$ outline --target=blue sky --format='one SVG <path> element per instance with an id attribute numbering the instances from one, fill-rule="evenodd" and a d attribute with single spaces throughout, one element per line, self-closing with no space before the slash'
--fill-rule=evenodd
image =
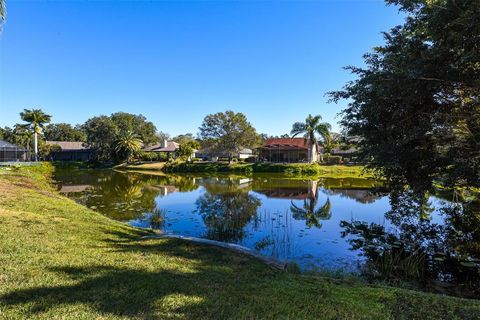
<path id="1" fill-rule="evenodd" d="M 395 7 L 386 7 L 382 1 L 177 1 L 11 1 L 7 3 L 8 19 L 0 38 L 0 126 L 10 126 L 19 121 L 19 112 L 26 108 L 39 107 L 53 116 L 53 122 L 82 123 L 92 116 L 120 111 L 143 114 L 161 130 L 174 135 L 189 132 L 195 133 L 206 114 L 230 109 L 244 113 L 259 132 L 275 135 L 289 132 L 293 122 L 303 120 L 309 113 L 320 114 L 338 131 L 338 114 L 343 105 L 327 104 L 326 92 L 341 88 L 352 76 L 341 68 L 347 65 L 362 65 L 362 54 L 383 42 L 381 32 L 403 22 Z"/>

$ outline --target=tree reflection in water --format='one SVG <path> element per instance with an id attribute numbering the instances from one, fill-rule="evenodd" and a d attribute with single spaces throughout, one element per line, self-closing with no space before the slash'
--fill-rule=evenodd
<path id="1" fill-rule="evenodd" d="M 324 204 L 320 208 L 316 209 L 318 201 L 318 186 L 316 181 L 309 181 L 309 189 L 307 198 L 303 202 L 303 206 L 301 207 L 297 206 L 292 200 L 291 203 L 290 210 L 294 219 L 299 220 L 304 220 L 308 228 L 314 227 L 321 228 L 322 224 L 321 224 L 320 220 L 327 220 L 331 218 L 331 205 L 329 197 Z"/>
<path id="2" fill-rule="evenodd" d="M 439 212 L 444 219 L 439 223 L 432 222 L 431 214 L 435 209 L 432 205 L 426 193 L 416 193 L 409 189 L 393 190 L 390 197 L 391 209 L 384 215 L 393 227 L 388 229 L 382 225 L 357 221 L 342 221 L 341 225 L 344 229 L 341 237 L 347 237 L 352 250 L 359 250 L 366 259 L 363 271 L 368 278 L 386 280 L 390 282 L 405 282 L 433 291 L 468 297 L 480 297 L 480 199 L 478 195 L 471 195 L 461 202 L 455 202 L 440 201 Z"/>
<path id="3" fill-rule="evenodd" d="M 319 208 L 315 209 L 319 198 L 314 198 L 309 198 L 304 200 L 304 204 L 301 208 L 295 205 L 292 200 L 290 210 L 294 219 L 299 220 L 304 220 L 308 228 L 314 227 L 321 228 L 322 224 L 321 224 L 320 220 L 327 220 L 331 218 L 331 205 L 329 197 L 324 204 Z"/>
<path id="4" fill-rule="evenodd" d="M 204 183 L 205 191 L 196 201 L 197 212 L 201 215 L 207 229 L 207 237 L 210 239 L 229 242 L 237 242 L 243 239 L 245 235 L 244 227 L 250 222 L 252 218 L 256 217 L 258 207 L 261 205 L 260 199 L 254 195 L 249 193 L 247 189 L 243 189 L 233 181 L 224 181 L 222 181 L 222 188 L 218 188 L 218 183 Z"/>

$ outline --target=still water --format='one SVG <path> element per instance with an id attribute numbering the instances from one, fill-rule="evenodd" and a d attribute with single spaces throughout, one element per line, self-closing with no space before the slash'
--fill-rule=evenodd
<path id="1" fill-rule="evenodd" d="M 388 191 L 378 181 L 363 179 L 323 179 L 317 180 L 297 179 L 271 174 L 244 176 L 220 175 L 158 175 L 118 172 L 110 170 L 57 170 L 56 177 L 61 192 L 81 203 L 111 218 L 139 227 L 156 229 L 162 232 L 199 237 L 239 244 L 282 261 L 297 263 L 304 270 L 319 270 L 340 273 L 357 273 L 369 279 L 377 278 L 394 282 L 406 280 L 431 291 L 474 297 L 479 295 L 480 217 L 477 198 L 459 200 L 456 194 L 430 196 L 410 194 L 408 190 Z"/>

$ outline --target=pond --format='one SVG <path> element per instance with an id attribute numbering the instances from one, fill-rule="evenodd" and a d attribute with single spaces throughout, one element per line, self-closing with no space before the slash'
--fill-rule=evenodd
<path id="1" fill-rule="evenodd" d="M 198 237 L 239 244 L 280 261 L 297 263 L 302 270 L 326 272 L 337 275 L 354 273 L 371 280 L 378 280 L 421 288 L 426 290 L 469 297 L 480 297 L 480 200 L 474 195 L 461 196 L 453 192 L 432 196 L 414 194 L 406 188 L 394 191 L 388 190 L 378 181 L 356 178 L 335 179 L 329 178 L 315 180 L 299 179 L 273 174 L 257 174 L 246 176 L 222 175 L 196 175 L 152 174 L 103 170 L 57 169 L 55 177 L 61 192 L 81 203 L 113 219 L 125 222 L 137 227 L 151 228 L 167 233 Z"/>

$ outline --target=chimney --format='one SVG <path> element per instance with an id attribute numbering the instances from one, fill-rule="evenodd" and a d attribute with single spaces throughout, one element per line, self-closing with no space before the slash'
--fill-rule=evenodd
<path id="1" fill-rule="evenodd" d="M 163 148 L 167 147 L 168 143 L 169 142 L 165 139 L 164 139 L 161 144 L 162 149 Z"/>

